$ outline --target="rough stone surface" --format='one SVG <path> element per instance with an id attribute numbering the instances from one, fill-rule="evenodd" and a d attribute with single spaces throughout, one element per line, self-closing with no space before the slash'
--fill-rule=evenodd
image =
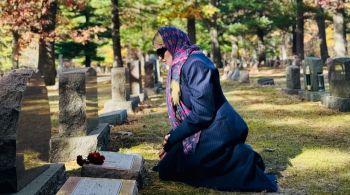
<path id="1" fill-rule="evenodd" d="M 132 101 L 120 101 L 108 100 L 110 101 L 106 101 L 106 103 L 104 105 L 104 113 L 111 112 L 119 110 L 123 110 L 124 109 L 128 111 L 126 112 L 134 112 L 135 108 L 136 110 L 135 104 L 132 103 Z"/>
<path id="2" fill-rule="evenodd" d="M 112 79 L 112 100 L 114 101 L 118 101 L 123 102 L 128 100 L 129 99 L 127 91 L 126 80 L 127 82 L 126 73 L 127 69 L 126 69 L 123 67 L 114 67 L 113 66 L 111 75 Z"/>
<path id="3" fill-rule="evenodd" d="M 155 80 L 154 76 L 154 72 L 155 62 L 153 61 L 149 61 L 145 63 L 145 76 L 144 78 L 145 88 L 154 88 Z"/>
<path id="4" fill-rule="evenodd" d="M 115 111 L 101 114 L 99 117 L 99 122 L 102 123 L 107 123 L 111 125 L 120 125 L 127 121 L 127 111 L 125 110 L 117 110 L 119 111 Z"/>
<path id="5" fill-rule="evenodd" d="M 132 107 L 134 108 L 139 107 L 137 106 L 141 103 L 141 99 L 139 94 L 137 95 L 132 95 L 131 94 L 130 99 L 132 103 Z"/>
<path id="6" fill-rule="evenodd" d="M 101 151 L 100 153 L 106 157 L 105 161 L 103 165 L 96 165 L 90 164 L 82 166 L 81 175 L 84 177 L 107 178 L 133 180 L 137 180 L 138 186 L 140 188 L 142 187 L 145 176 L 144 160 L 142 156 L 137 154 L 127 154 L 112 152 Z"/>
<path id="7" fill-rule="evenodd" d="M 257 83 L 260 85 L 274 85 L 275 83 L 274 84 L 274 79 L 272 78 L 261 78 L 257 80 Z"/>
<path id="8" fill-rule="evenodd" d="M 50 164 L 50 167 L 26 186 L 20 191 L 15 194 L 20 195 L 42 195 L 40 194 L 47 195 L 55 195 L 66 180 L 66 175 L 65 168 L 64 164 Z"/>
<path id="9" fill-rule="evenodd" d="M 48 161 L 49 141 L 51 134 L 51 127 L 50 114 L 47 91 L 42 78 L 32 70 L 26 69 L 19 69 L 10 72 L 0 80 L 0 168 L 0 193 L 16 192 L 21 189 L 32 180 L 43 172 L 48 166 L 43 164 Z M 24 158 L 31 158 L 30 164 L 25 163 Z M 35 123 L 35 128 L 32 127 Z"/>
<path id="10" fill-rule="evenodd" d="M 287 84 L 287 88 L 290 89 L 297 89 L 297 90 L 301 89 L 300 76 L 300 68 L 297 66 L 288 66 L 286 70 Z"/>
<path id="11" fill-rule="evenodd" d="M 65 195 L 69 194 L 73 195 L 84 194 L 91 194 L 126 195 L 138 195 L 138 190 L 136 185 L 136 181 L 130 180 L 111 179 L 103 178 L 98 178 L 76 177 L 69 177 L 68 179 L 57 194 L 58 195 Z"/>
<path id="12" fill-rule="evenodd" d="M 239 68 L 236 68 L 230 77 L 230 80 L 237 81 L 239 80 L 240 76 L 240 72 Z"/>
<path id="13" fill-rule="evenodd" d="M 344 98 L 333 96 L 328 95 L 324 95 L 321 99 L 321 103 L 328 108 L 342 112 L 350 112 L 350 98 Z"/>
<path id="14" fill-rule="evenodd" d="M 332 96 L 344 98 L 350 98 L 350 58 L 346 57 L 342 58 L 337 58 L 333 59 L 333 62 L 329 68 L 328 66 L 329 76 L 329 85 L 331 97 Z"/>
<path id="15" fill-rule="evenodd" d="M 326 92 L 312 91 L 308 91 L 300 90 L 299 92 L 299 96 L 304 99 L 308 101 L 312 101 L 316 102 L 321 100 L 321 98 L 325 93 Z"/>
<path id="16" fill-rule="evenodd" d="M 141 83 L 142 85 L 141 78 L 141 74 L 140 61 L 136 60 L 128 64 L 129 71 L 130 71 L 129 73 L 131 93 L 133 95 L 138 95 L 140 92 L 141 94 Z"/>
<path id="17" fill-rule="evenodd" d="M 303 66 L 304 86 L 305 91 L 307 88 L 306 81 L 306 77 L 305 75 L 306 71 L 306 67 L 309 67 L 310 71 L 311 85 L 311 91 L 318 91 L 319 89 L 318 78 L 317 74 L 319 73 L 323 73 L 323 64 L 322 59 L 315 57 L 309 57 L 305 58 Z"/>
<path id="18" fill-rule="evenodd" d="M 109 124 L 104 123 L 100 123 L 96 129 L 86 136 L 68 137 L 56 137 L 51 139 L 50 144 L 50 162 L 63 162 L 75 160 L 78 155 L 88 155 L 89 152 L 96 150 L 105 150 L 110 141 L 110 128 Z"/>
<path id="19" fill-rule="evenodd" d="M 86 90 L 85 73 L 78 71 L 73 71 L 69 72 L 64 72 L 59 75 L 59 134 L 63 136 L 79 136 L 86 135 L 87 131 L 86 101 Z"/>
<path id="20" fill-rule="evenodd" d="M 249 83 L 250 82 L 249 71 L 244 70 L 242 71 L 241 72 L 239 80 L 240 83 Z"/>

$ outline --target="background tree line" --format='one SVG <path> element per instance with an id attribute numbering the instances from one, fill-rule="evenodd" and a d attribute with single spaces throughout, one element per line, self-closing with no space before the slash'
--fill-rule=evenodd
<path id="1" fill-rule="evenodd" d="M 46 0 L 5 0 L 0 2 L 0 69 L 5 70 L 19 67 L 18 59 L 24 48 L 34 41 L 38 41 L 39 62 L 38 67 L 41 73 L 45 76 L 47 84 L 54 84 L 56 60 L 60 54 L 65 58 L 87 67 L 98 64 L 111 66 L 114 61 L 117 66 L 123 66 L 123 62 L 133 58 L 144 59 L 150 53 L 154 53 L 151 43 L 152 38 L 159 27 L 165 25 L 175 25 L 187 31 L 192 42 L 201 46 L 219 67 L 238 59 L 245 63 L 249 61 L 254 61 L 259 64 L 267 64 L 268 60 L 278 58 L 285 59 L 289 56 L 297 55 L 302 59 L 306 55 L 313 55 L 320 56 L 325 61 L 328 55 L 337 56 L 347 55 L 347 36 L 350 30 L 348 18 L 350 3 L 345 0 L 197 0 L 174 0 L 170 1 L 162 0 Z"/>

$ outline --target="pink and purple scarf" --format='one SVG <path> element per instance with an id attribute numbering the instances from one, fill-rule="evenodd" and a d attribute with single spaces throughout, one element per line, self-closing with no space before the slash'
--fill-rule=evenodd
<path id="1" fill-rule="evenodd" d="M 168 111 L 169 119 L 174 131 L 179 124 L 190 114 L 191 110 L 187 108 L 181 99 L 178 105 L 174 105 L 172 100 L 171 91 L 171 81 L 175 80 L 179 83 L 181 83 L 180 79 L 181 77 L 181 71 L 182 67 L 188 58 L 192 53 L 202 53 L 198 46 L 191 44 L 189 39 L 186 33 L 180 30 L 175 27 L 168 26 L 166 27 L 161 27 L 158 31 L 162 38 L 165 46 L 172 55 L 173 61 L 168 73 L 166 87 L 166 99 Z M 200 131 L 182 141 L 184 153 L 187 154 L 194 152 L 200 137 L 201 131 Z"/>

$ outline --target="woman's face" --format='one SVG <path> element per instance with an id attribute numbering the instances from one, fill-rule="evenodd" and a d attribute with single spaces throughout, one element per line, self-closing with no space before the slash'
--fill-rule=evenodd
<path id="1" fill-rule="evenodd" d="M 156 50 L 158 50 L 160 48 L 165 48 L 165 46 L 163 42 L 163 40 L 160 34 L 158 32 L 153 39 L 153 45 Z M 172 61 L 173 59 L 171 54 L 167 49 L 164 54 L 164 55 L 160 56 L 162 57 L 159 56 L 159 60 L 163 63 L 164 63 L 170 66 L 172 63 Z"/>
<path id="2" fill-rule="evenodd" d="M 171 66 L 172 62 L 172 56 L 170 52 L 168 51 L 166 51 L 164 55 L 164 57 L 165 58 L 161 59 L 161 61 L 169 66 Z"/>

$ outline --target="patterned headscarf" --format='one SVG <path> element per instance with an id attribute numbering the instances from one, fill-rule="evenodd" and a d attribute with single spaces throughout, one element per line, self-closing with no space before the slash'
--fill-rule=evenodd
<path id="1" fill-rule="evenodd" d="M 166 90 L 166 99 L 169 117 L 170 122 L 174 131 L 179 124 L 190 114 L 191 110 L 187 108 L 183 102 L 179 97 L 180 93 L 174 93 L 174 90 L 178 90 L 180 92 L 180 85 L 181 71 L 182 67 L 188 58 L 192 53 L 202 53 L 198 46 L 191 44 L 188 37 L 186 33 L 182 31 L 175 27 L 168 26 L 166 27 L 161 27 L 158 31 L 163 40 L 164 45 L 167 49 L 172 55 L 173 59 L 172 64 L 168 73 L 167 79 Z M 194 152 L 200 136 L 201 132 L 200 131 L 182 141 L 184 152 L 186 154 Z M 175 101 L 174 99 L 179 99 Z"/>

